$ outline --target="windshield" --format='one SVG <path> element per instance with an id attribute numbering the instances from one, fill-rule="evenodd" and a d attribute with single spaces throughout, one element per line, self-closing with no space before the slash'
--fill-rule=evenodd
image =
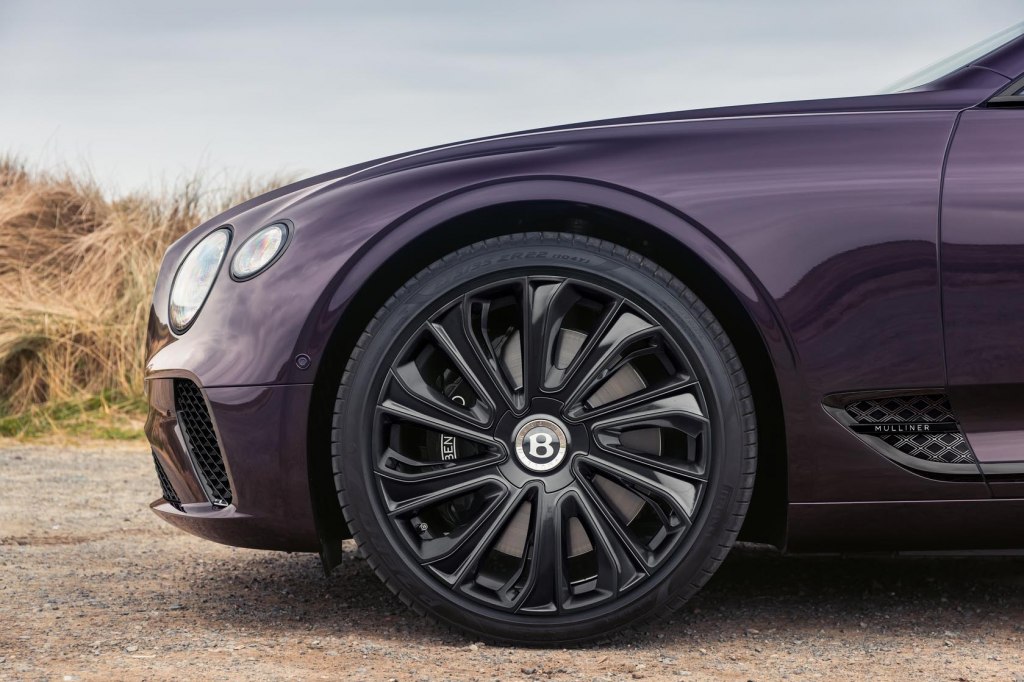
<path id="1" fill-rule="evenodd" d="M 1024 22 L 1023 22 L 998 33 L 970 47 L 944 59 L 897 82 L 884 89 L 881 94 L 889 94 L 915 88 L 938 79 L 958 69 L 971 63 L 1024 33 Z"/>

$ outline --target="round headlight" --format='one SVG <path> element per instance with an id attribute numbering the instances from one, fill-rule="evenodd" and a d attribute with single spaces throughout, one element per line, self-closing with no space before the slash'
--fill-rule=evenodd
<path id="1" fill-rule="evenodd" d="M 183 332 L 191 325 L 202 307 L 213 285 L 225 256 L 232 234 L 228 228 L 220 228 L 211 233 L 196 245 L 187 255 L 177 271 L 171 290 L 169 308 L 170 323 L 176 332 Z"/>
<path id="2" fill-rule="evenodd" d="M 287 243 L 288 237 L 288 226 L 284 223 L 275 223 L 260 230 L 247 240 L 238 250 L 232 260 L 231 267 L 231 275 L 238 280 L 249 279 L 259 274 L 273 263 L 283 251 Z"/>

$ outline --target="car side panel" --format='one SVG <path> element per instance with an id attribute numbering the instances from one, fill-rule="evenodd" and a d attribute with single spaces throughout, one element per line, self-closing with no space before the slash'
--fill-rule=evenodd
<path id="1" fill-rule="evenodd" d="M 758 122 L 761 134 L 733 137 L 725 144 L 706 132 L 691 143 L 706 154 L 680 154 L 684 172 L 675 174 L 676 187 L 657 187 L 657 196 L 686 211 L 693 220 L 710 227 L 767 290 L 797 353 L 794 373 L 778 372 L 787 418 L 791 502 L 983 498 L 989 495 L 982 481 L 952 482 L 925 479 L 871 453 L 821 411 L 825 395 L 844 391 L 913 390 L 945 386 L 936 250 L 938 203 L 943 158 L 955 118 L 953 112 L 904 112 Z"/>
<path id="2" fill-rule="evenodd" d="M 791 500 L 799 502 L 986 498 L 990 493 L 984 483 L 935 480 L 903 469 L 864 445 L 825 413 L 820 403 L 829 393 L 942 387 L 945 383 L 936 258 L 938 195 L 943 156 L 956 114 L 950 110 L 713 119 L 556 132 L 467 145 L 459 153 L 443 149 L 372 168 L 354 176 L 304 187 L 300 197 L 282 197 L 231 217 L 235 233 L 232 251 L 251 232 L 279 217 L 294 220 L 297 232 L 287 252 L 269 272 L 242 284 L 221 276 L 195 326 L 180 339 L 166 333 L 166 272 L 156 293 L 149 376 L 162 376 L 185 367 L 206 387 L 311 382 L 351 298 L 370 273 L 385 266 L 395 252 L 449 216 L 473 209 L 480 200 L 524 201 L 546 198 L 582 201 L 646 219 L 704 258 L 732 288 L 762 332 L 777 371 L 786 416 Z M 172 265 L 200 234 L 175 245 L 168 260 Z M 293 361 L 300 352 L 312 357 L 310 369 L 300 370 Z"/>
<path id="3" fill-rule="evenodd" d="M 441 220 L 444 208 L 453 202 L 466 212 L 477 206 L 468 197 L 479 191 L 491 202 L 562 196 L 637 215 L 620 196 L 637 196 L 676 216 L 676 221 L 647 218 L 706 259 L 728 281 L 761 327 L 776 366 L 786 408 L 790 461 L 790 498 L 797 501 L 832 501 L 983 498 L 990 494 L 982 481 L 956 482 L 932 479 L 907 471 L 869 450 L 825 413 L 820 403 L 828 393 L 893 388 L 930 390 L 945 384 L 936 253 L 939 184 L 943 157 L 955 117 L 953 112 L 906 112 L 902 113 L 752 119 L 748 121 L 706 121 L 648 130 L 631 128 L 588 138 L 577 133 L 569 143 L 550 138 L 548 146 L 436 165 L 427 164 L 367 182 L 390 184 L 389 196 L 401 196 L 408 187 L 465 187 L 472 179 L 491 178 L 509 183 L 463 191 L 424 210 L 440 214 L 419 224 L 414 214 L 390 228 L 357 266 L 361 274 L 341 283 L 331 308 L 341 308 L 365 276 L 416 234 Z M 525 181 L 569 184 L 585 175 L 605 190 L 586 194 L 553 189 L 545 195 Z M 330 314 L 315 323 L 318 330 L 332 328 Z M 541 176 L 524 176 L 539 167 L 549 172 Z M 416 225 L 407 236 L 397 237 L 408 225 Z M 728 276 L 730 268 L 743 276 Z"/>
<path id="4" fill-rule="evenodd" d="M 886 551 L 933 552 L 954 551 L 958 553 L 1017 550 L 1023 548 L 1019 530 L 1024 524 L 1024 500 L 977 499 L 948 501 L 901 501 L 869 503 L 815 503 L 791 505 L 786 550 L 793 552 L 869 552 Z"/>
<path id="5" fill-rule="evenodd" d="M 948 159 L 942 213 L 942 248 L 944 311 L 951 399 L 969 440 L 997 496 L 1024 497 L 1024 421 L 1024 279 L 1024 221 L 1024 110 L 994 108 L 964 111 Z"/>

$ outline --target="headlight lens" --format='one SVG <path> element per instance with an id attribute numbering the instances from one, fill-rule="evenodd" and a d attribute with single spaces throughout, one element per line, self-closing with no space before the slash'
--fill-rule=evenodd
<path id="1" fill-rule="evenodd" d="M 231 273 L 234 278 L 240 280 L 249 279 L 256 276 L 272 264 L 282 253 L 287 243 L 288 237 L 288 226 L 284 223 L 276 223 L 259 230 L 240 247 L 233 258 L 231 266 Z"/>
<path id="2" fill-rule="evenodd" d="M 220 228 L 208 235 L 191 250 L 178 269 L 171 289 L 169 311 L 170 322 L 176 332 L 183 332 L 190 326 L 202 307 L 215 281 L 230 242 L 231 232 L 226 228 Z"/>

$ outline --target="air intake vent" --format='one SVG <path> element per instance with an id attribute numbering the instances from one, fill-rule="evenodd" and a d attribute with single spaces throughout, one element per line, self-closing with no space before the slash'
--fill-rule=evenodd
<path id="1" fill-rule="evenodd" d="M 924 461 L 941 464 L 974 464 L 976 459 L 954 416 L 948 398 L 941 394 L 896 396 L 857 400 L 846 405 L 845 410 L 854 423 L 849 427 L 859 434 L 876 438 L 905 455 Z"/>
<path id="2" fill-rule="evenodd" d="M 181 510 L 182 506 L 180 500 L 171 485 L 165 472 L 156 456 L 155 452 L 153 452 L 153 459 L 162 493 L 163 499 L 176 508 Z"/>
<path id="3" fill-rule="evenodd" d="M 194 382 L 177 378 L 174 382 L 176 416 L 185 439 L 186 445 L 200 475 L 201 481 L 211 502 L 218 506 L 226 506 L 232 503 L 232 494 L 219 444 L 205 400 L 199 388 Z"/>

